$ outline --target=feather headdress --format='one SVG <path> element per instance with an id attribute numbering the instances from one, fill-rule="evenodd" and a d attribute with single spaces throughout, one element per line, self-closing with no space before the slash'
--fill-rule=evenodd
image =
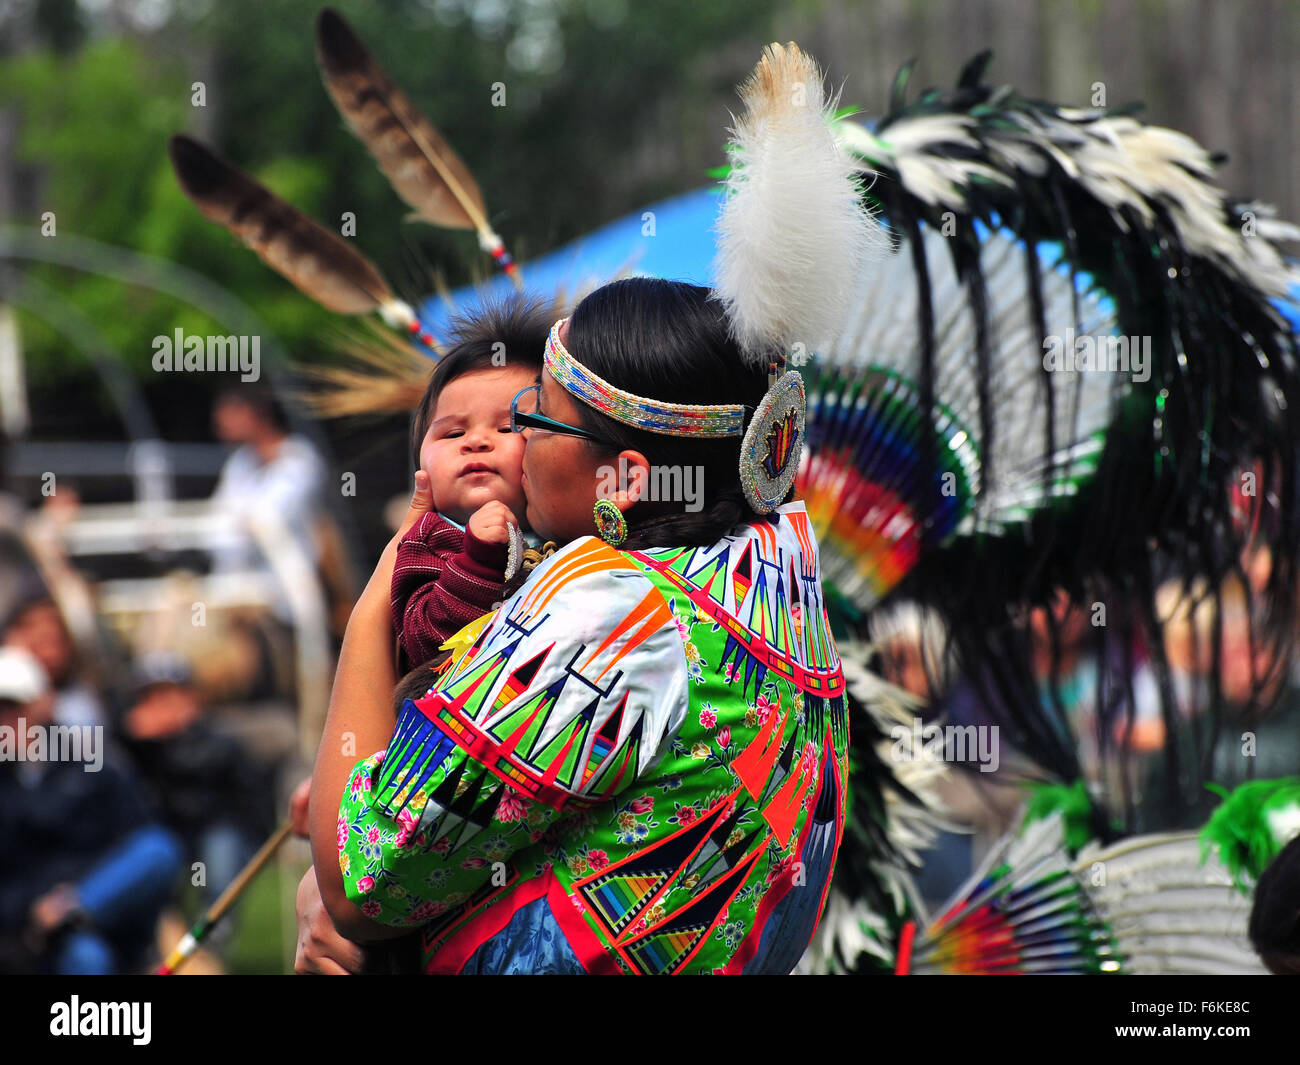
<path id="1" fill-rule="evenodd" d="M 832 339 L 852 300 L 855 281 L 872 259 L 884 254 L 889 239 L 862 206 L 856 165 L 840 154 L 830 127 L 834 102 L 826 102 L 822 75 L 815 62 L 792 43 L 769 45 L 751 77 L 739 89 L 747 110 L 732 129 L 732 165 L 718 227 L 718 251 L 715 263 L 716 293 L 725 306 L 733 336 L 756 365 L 765 365 L 773 354 L 803 343 L 808 351 Z"/>

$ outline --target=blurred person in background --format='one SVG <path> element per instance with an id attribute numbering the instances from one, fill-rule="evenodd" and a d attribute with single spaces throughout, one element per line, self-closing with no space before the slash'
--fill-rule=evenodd
<path id="1" fill-rule="evenodd" d="M 13 972 L 45 971 L 62 975 L 121 973 L 140 969 L 151 946 L 157 917 L 170 896 L 182 858 L 178 840 L 160 824 L 137 781 L 115 751 L 104 751 L 103 729 L 95 729 L 97 759 L 68 758 L 0 759 L 0 930 L 0 967 Z M 52 724 L 54 697 L 42 664 L 22 647 L 0 647 L 0 730 L 25 737 Z M 45 751 L 55 753 L 52 741 Z"/>
<path id="2" fill-rule="evenodd" d="M 267 514 L 278 520 L 312 566 L 320 561 L 319 527 L 324 516 L 322 497 L 327 466 L 311 443 L 303 437 L 289 434 L 286 422 L 269 389 L 252 383 L 229 387 L 218 396 L 213 412 L 214 432 L 220 441 L 238 446 L 224 464 L 211 504 L 232 514 L 245 524 Z M 217 552 L 215 563 L 216 572 L 266 568 L 251 538 L 246 543 Z"/>
<path id="3" fill-rule="evenodd" d="M 38 661 L 53 692 L 53 719 L 58 725 L 97 726 L 106 724 L 106 712 L 87 662 L 74 641 L 60 609 L 33 570 L 20 577 L 21 588 L 7 616 L 0 620 L 0 645 L 24 649 Z"/>
<path id="4" fill-rule="evenodd" d="M 158 804 L 167 827 L 179 836 L 188 860 L 203 862 L 205 906 L 231 882 L 272 827 L 267 822 L 272 803 L 271 778 L 261 772 L 237 739 L 218 730 L 204 717 L 205 711 L 188 665 L 181 657 L 161 651 L 144 655 L 136 664 L 136 691 L 121 721 L 122 742 Z"/>

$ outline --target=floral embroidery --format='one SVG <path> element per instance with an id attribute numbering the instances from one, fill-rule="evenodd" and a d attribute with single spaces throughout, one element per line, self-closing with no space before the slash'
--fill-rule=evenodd
<path id="1" fill-rule="evenodd" d="M 408 919 L 409 923 L 416 924 L 425 923 L 445 913 L 447 909 L 447 905 L 443 901 L 430 899 L 419 903 L 412 911 Z"/>
<path id="2" fill-rule="evenodd" d="M 648 837 L 651 828 L 643 822 L 634 820 L 625 828 L 621 827 L 615 835 L 619 842 L 629 846 L 640 842 Z"/>
<path id="3" fill-rule="evenodd" d="M 409 846 L 418 829 L 418 822 L 409 809 L 403 808 L 399 813 L 397 820 L 399 827 L 399 831 L 394 841 L 395 846 L 399 849 Z"/>
<path id="4" fill-rule="evenodd" d="M 767 877 L 768 884 L 774 883 L 778 880 L 797 863 L 793 855 L 782 856 L 775 864 L 770 867 Z"/>
<path id="5" fill-rule="evenodd" d="M 493 860 L 504 860 L 510 853 L 511 845 L 504 835 L 498 834 L 485 841 L 482 846 L 484 855 Z"/>
<path id="6" fill-rule="evenodd" d="M 706 702 L 699 713 L 699 719 L 700 725 L 706 729 L 711 729 L 715 727 L 717 722 L 717 718 L 716 711 Z"/>
<path id="7" fill-rule="evenodd" d="M 736 919 L 720 926 L 714 936 L 724 941 L 729 954 L 735 951 L 746 932 L 746 923 Z"/>
<path id="8" fill-rule="evenodd" d="M 497 807 L 495 816 L 496 820 L 506 823 L 516 822 L 524 819 L 528 816 L 532 803 L 508 785 Z"/>

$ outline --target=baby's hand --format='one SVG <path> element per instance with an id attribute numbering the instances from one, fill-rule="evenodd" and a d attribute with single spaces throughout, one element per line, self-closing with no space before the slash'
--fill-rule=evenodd
<path id="1" fill-rule="evenodd" d="M 467 525 L 467 530 L 480 540 L 486 543 L 508 544 L 509 540 L 508 524 L 513 523 L 518 525 L 518 520 L 504 503 L 494 500 L 486 503 L 472 514 Z"/>

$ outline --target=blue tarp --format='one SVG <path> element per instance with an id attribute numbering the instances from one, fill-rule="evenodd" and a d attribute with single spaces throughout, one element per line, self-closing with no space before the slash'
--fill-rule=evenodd
<path id="1" fill-rule="evenodd" d="M 584 292 L 621 274 L 653 276 L 711 286 L 715 239 L 714 231 L 721 199 L 721 185 L 715 185 L 648 206 L 642 210 L 611 223 L 539 259 L 520 265 L 526 290 L 550 301 L 557 292 Z M 440 297 L 431 296 L 418 308 L 425 324 L 436 337 L 442 334 L 452 313 L 471 313 L 480 303 L 513 292 L 513 283 L 502 273 L 481 284 L 466 286 L 451 292 L 453 307 Z"/>

